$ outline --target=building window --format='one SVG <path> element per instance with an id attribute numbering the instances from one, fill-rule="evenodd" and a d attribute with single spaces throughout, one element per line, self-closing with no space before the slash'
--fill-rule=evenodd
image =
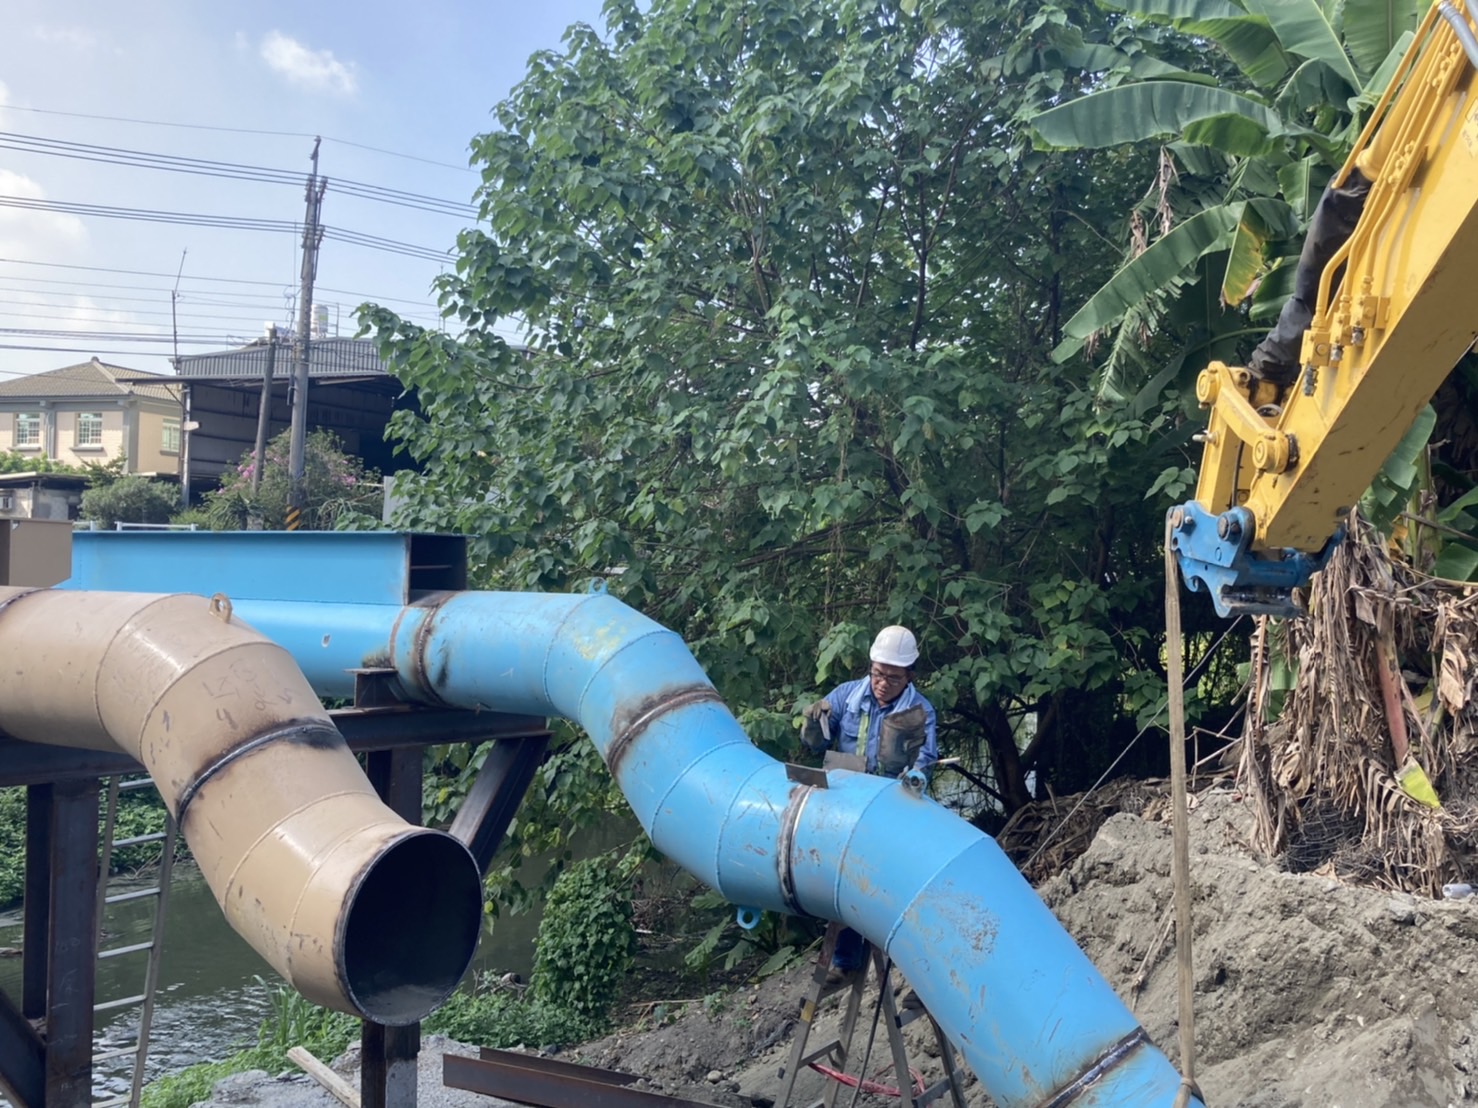
<path id="1" fill-rule="evenodd" d="M 41 437 L 41 418 L 39 413 L 18 413 L 15 418 L 14 443 L 16 447 L 35 447 L 40 445 Z"/>
<path id="2" fill-rule="evenodd" d="M 80 447 L 98 447 L 102 445 L 103 417 L 101 412 L 83 412 L 77 414 L 76 421 L 75 446 Z"/>
<path id="3" fill-rule="evenodd" d="M 161 452 L 168 454 L 179 454 L 181 447 L 181 420 L 176 417 L 164 417 L 163 424 L 161 446 Z"/>

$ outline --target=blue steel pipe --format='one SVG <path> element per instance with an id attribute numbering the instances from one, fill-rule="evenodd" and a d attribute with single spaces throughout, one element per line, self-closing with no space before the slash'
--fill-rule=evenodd
<path id="1" fill-rule="evenodd" d="M 448 705 L 568 718 L 586 729 L 657 848 L 734 903 L 842 921 L 888 952 L 999 1105 L 1014 1106 L 1171 1106 L 1179 1089 L 1179 1075 L 993 841 L 934 802 L 880 777 L 834 771 L 825 790 L 790 782 L 783 766 L 752 745 L 680 638 L 611 597 L 499 593 L 448 593 L 400 611 L 391 633 L 388 657 L 412 697 Z"/>

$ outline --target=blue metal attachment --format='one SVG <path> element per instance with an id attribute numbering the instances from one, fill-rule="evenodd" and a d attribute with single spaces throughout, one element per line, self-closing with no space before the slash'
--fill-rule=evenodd
<path id="1" fill-rule="evenodd" d="M 1252 514 L 1246 507 L 1236 507 L 1217 515 L 1210 514 L 1194 500 L 1170 509 L 1170 543 L 1188 590 L 1208 592 L 1218 613 L 1224 617 L 1244 615 L 1302 616 L 1304 612 L 1293 599 L 1293 590 L 1305 585 L 1327 562 L 1345 533 L 1340 527 L 1316 556 L 1292 549 L 1257 554 L 1249 549 L 1256 530 Z"/>
<path id="2" fill-rule="evenodd" d="M 755 908 L 742 906 L 737 908 L 736 917 L 736 922 L 741 929 L 751 931 L 757 927 L 761 918 L 761 911 Z"/>

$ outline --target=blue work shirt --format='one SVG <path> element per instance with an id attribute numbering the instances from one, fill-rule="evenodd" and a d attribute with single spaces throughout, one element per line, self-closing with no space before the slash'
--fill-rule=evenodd
<path id="1" fill-rule="evenodd" d="M 912 768 L 925 770 L 938 759 L 935 710 L 911 682 L 886 708 L 880 708 L 872 693 L 870 679 L 865 677 L 838 685 L 827 697 L 834 740 L 842 753 L 856 753 L 864 711 L 868 718 L 865 748 L 866 767 L 869 772 L 875 772 L 882 721 L 889 714 L 921 705 L 925 712 L 925 740 Z"/>

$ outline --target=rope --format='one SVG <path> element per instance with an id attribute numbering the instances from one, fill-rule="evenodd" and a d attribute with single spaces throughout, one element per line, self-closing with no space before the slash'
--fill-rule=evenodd
<path id="1" fill-rule="evenodd" d="M 842 1072 L 820 1062 L 811 1062 L 810 1068 L 830 1079 L 863 1092 L 896 1100 L 904 1095 L 899 1089 L 868 1079 L 864 1079 Z M 910 1067 L 909 1075 L 913 1085 L 912 1094 L 916 1096 L 926 1091 L 922 1075 Z"/>
<path id="2" fill-rule="evenodd" d="M 1191 906 L 1183 681 L 1183 642 L 1181 622 L 1179 576 L 1171 541 L 1173 522 L 1168 517 L 1165 538 L 1166 591 L 1165 596 L 1167 671 L 1172 798 L 1173 853 L 1172 857 L 1179 994 L 1178 1016 L 1182 1079 L 1174 1102 L 1175 1108 L 1185 1108 L 1195 1094 L 1194 972 L 1192 955 Z"/>

